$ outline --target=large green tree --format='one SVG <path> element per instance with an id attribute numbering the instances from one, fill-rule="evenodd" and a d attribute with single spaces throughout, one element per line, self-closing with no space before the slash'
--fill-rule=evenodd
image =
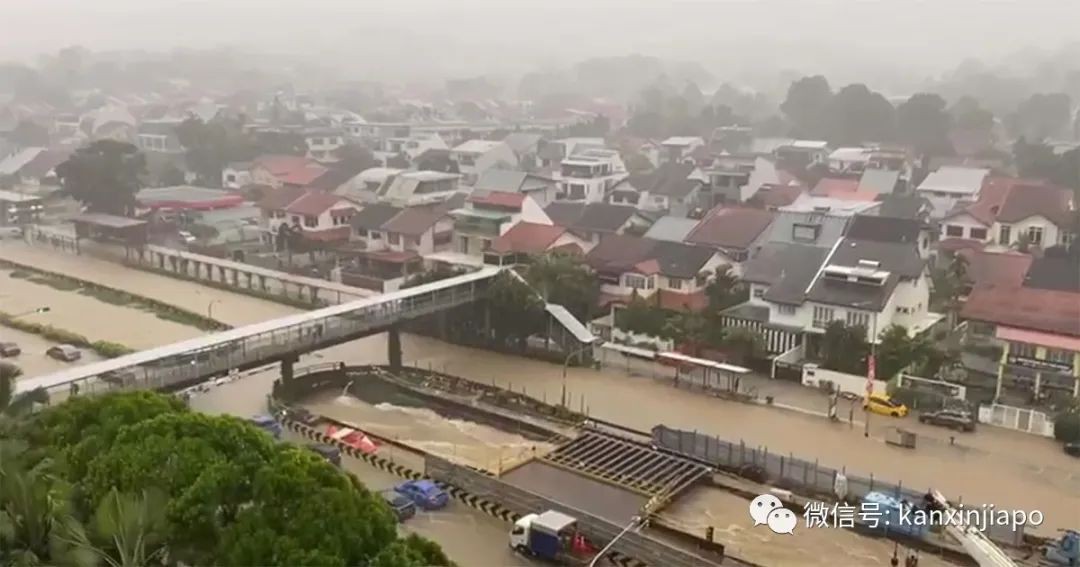
<path id="1" fill-rule="evenodd" d="M 11 419 L 26 416 L 35 404 L 45 404 L 49 400 L 47 392 L 43 389 L 39 388 L 31 391 L 16 395 L 16 381 L 23 373 L 20 367 L 8 361 L 0 361 L 0 420 L 7 418 Z"/>
<path id="2" fill-rule="evenodd" d="M 495 277 L 488 289 L 485 297 L 488 309 L 488 319 L 492 336 L 486 337 L 506 346 L 525 347 L 527 338 L 543 330 L 545 316 L 543 301 L 532 288 L 508 272 L 502 272 Z"/>
<path id="3" fill-rule="evenodd" d="M 718 311 L 734 306 L 747 300 L 749 291 L 747 286 L 741 283 L 728 264 L 716 269 L 705 289 L 709 304 L 709 310 Z"/>
<path id="4" fill-rule="evenodd" d="M 571 254 L 556 254 L 541 255 L 525 269 L 524 278 L 550 303 L 562 305 L 581 321 L 590 321 L 595 311 L 600 291 L 599 283 L 595 275 L 579 257 Z"/>
<path id="5" fill-rule="evenodd" d="M 824 76 L 816 75 L 801 78 L 790 85 L 785 100 L 781 105 L 780 109 L 792 125 L 792 134 L 799 137 L 821 139 L 827 135 L 827 122 L 826 113 L 834 96 L 828 81 Z"/>
<path id="6" fill-rule="evenodd" d="M 132 144 L 110 140 L 99 140 L 79 149 L 66 161 L 57 166 L 56 172 L 65 193 L 85 205 L 89 211 L 119 215 L 132 214 L 135 204 L 135 194 L 141 188 L 140 177 L 146 170 L 145 156 Z"/>
<path id="7" fill-rule="evenodd" d="M 1072 117 L 1072 102 L 1068 94 L 1062 93 L 1035 93 L 1019 105 L 1015 113 L 1009 119 L 1012 132 L 1016 135 L 1025 137 L 1030 140 L 1039 141 L 1061 135 L 1069 131 Z"/>
<path id="8" fill-rule="evenodd" d="M 826 109 L 828 140 L 836 145 L 859 145 L 869 142 L 887 142 L 895 138 L 896 123 L 895 110 L 885 97 L 879 93 L 872 91 L 864 84 L 852 84 L 846 86 L 830 99 Z"/>
<path id="9" fill-rule="evenodd" d="M 947 111 L 947 103 L 941 96 L 933 93 L 917 93 L 898 106 L 896 112 L 898 140 L 915 148 L 922 155 L 946 155 L 953 152 L 948 138 L 951 118 Z"/>
<path id="10" fill-rule="evenodd" d="M 820 347 L 822 364 L 825 368 L 841 372 L 860 375 L 864 375 L 867 370 L 867 358 L 870 351 L 865 327 L 859 326 L 848 326 L 843 321 L 835 320 L 828 325 L 821 339 Z"/>

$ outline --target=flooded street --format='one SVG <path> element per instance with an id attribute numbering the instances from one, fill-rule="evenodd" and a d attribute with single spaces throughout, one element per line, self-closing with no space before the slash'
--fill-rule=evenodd
<path id="1" fill-rule="evenodd" d="M 664 521 L 693 533 L 702 534 L 709 525 L 714 528 L 715 538 L 726 546 L 727 553 L 762 565 L 798 565 L 802 567 L 863 566 L 867 567 L 888 566 L 895 546 L 890 540 L 865 537 L 847 530 L 835 528 L 806 528 L 802 519 L 792 535 L 774 533 L 765 526 L 754 527 L 748 515 L 749 501 L 732 493 L 713 487 L 698 487 L 681 496 L 660 514 Z M 919 566 L 943 567 L 953 564 L 921 552 Z"/>
<path id="2" fill-rule="evenodd" d="M 15 357 L 1 359 L 13 363 L 23 370 L 23 376 L 27 377 L 54 372 L 101 360 L 101 357 L 91 350 L 86 349 L 82 350 L 82 357 L 79 361 L 70 363 L 57 360 L 45 355 L 46 350 L 57 344 L 39 336 L 6 327 L 0 327 L 0 342 L 15 342 L 22 350 L 21 354 Z"/>
<path id="3" fill-rule="evenodd" d="M 355 397 L 332 392 L 326 392 L 301 404 L 314 413 L 355 425 L 365 431 L 400 442 L 458 463 L 497 472 L 505 466 L 537 453 L 544 454 L 554 446 L 529 440 L 521 436 L 467 420 L 447 417 L 427 408 L 402 406 L 384 402 L 372 405 Z"/>
<path id="4" fill-rule="evenodd" d="M 139 350 L 192 338 L 204 334 L 198 328 L 158 318 L 155 314 L 130 306 L 115 305 L 80 293 L 76 290 L 64 291 L 42 284 L 11 276 L 12 272 L 8 270 L 0 270 L 0 311 L 15 314 L 28 312 L 43 307 L 49 307 L 49 312 L 27 315 L 27 320 L 48 325 L 82 335 L 91 341 L 103 340 L 118 343 Z"/>
<path id="5" fill-rule="evenodd" d="M 572 408 L 587 407 L 592 415 L 646 431 L 659 422 L 671 427 L 700 431 L 769 448 L 771 452 L 789 453 L 862 475 L 897 481 L 921 491 L 930 486 L 967 503 L 995 503 L 999 509 L 1041 510 L 1046 517 L 1041 533 L 1080 525 L 1080 468 L 1054 441 L 983 426 L 974 434 L 958 435 L 954 444 L 949 444 L 947 431 L 920 427 L 911 419 L 872 418 L 870 438 L 864 438 L 861 427 L 829 422 L 810 415 L 724 401 L 646 378 L 631 378 L 618 373 L 571 368 L 564 379 Z M 0 244 L 0 257 L 25 256 L 32 250 L 38 265 L 127 289 L 196 310 L 203 294 L 214 294 L 221 302 L 214 305 L 214 317 L 235 325 L 296 312 L 290 308 L 96 260 L 74 257 L 60 252 Z M 540 399 L 557 400 L 563 387 L 562 368 L 558 365 L 447 344 L 426 338 L 407 336 L 403 338 L 404 362 L 518 390 Z M 275 373 L 274 369 L 229 386 L 228 392 L 206 403 L 220 410 L 250 416 L 261 408 Z M 302 358 L 300 365 L 340 360 L 352 364 L 383 363 L 387 360 L 384 334 L 341 345 Z M 920 432 L 919 446 L 915 450 L 893 447 L 882 442 L 886 429 L 900 424 Z M 144 330 L 128 329 L 129 334 L 149 334 Z"/>

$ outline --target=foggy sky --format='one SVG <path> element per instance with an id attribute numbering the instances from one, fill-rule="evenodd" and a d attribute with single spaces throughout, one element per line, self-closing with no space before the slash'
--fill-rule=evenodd
<path id="1" fill-rule="evenodd" d="M 724 65 L 761 65 L 820 73 L 847 64 L 864 67 L 878 59 L 922 73 L 937 73 L 971 57 L 990 62 L 1025 48 L 1052 49 L 1080 40 L 1080 0 L 400 0 L 0 0 L 0 60 L 32 60 L 34 55 L 77 44 L 93 50 L 204 48 L 228 45 L 263 51 L 317 55 L 330 65 L 342 64 L 378 75 L 497 73 L 566 64 L 586 57 L 638 53 L 700 62 L 711 70 Z"/>

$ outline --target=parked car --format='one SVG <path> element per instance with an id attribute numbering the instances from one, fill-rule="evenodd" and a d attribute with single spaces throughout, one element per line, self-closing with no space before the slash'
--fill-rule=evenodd
<path id="1" fill-rule="evenodd" d="M 393 511 L 398 521 L 403 522 L 415 516 L 417 507 L 409 497 L 403 494 L 398 493 L 393 490 L 386 490 L 381 492 L 381 495 Z"/>
<path id="2" fill-rule="evenodd" d="M 894 400 L 888 396 L 883 394 L 871 394 L 863 405 L 864 410 L 881 415 L 896 417 L 903 417 L 907 415 L 909 411 L 905 405 Z"/>
<path id="3" fill-rule="evenodd" d="M 1075 442 L 1068 442 L 1063 445 L 1063 451 L 1067 454 L 1074 457 L 1080 457 L 1080 440 Z"/>
<path id="4" fill-rule="evenodd" d="M 258 415 L 250 418 L 250 423 L 272 435 L 274 439 L 279 440 L 281 439 L 283 429 L 281 425 L 273 415 Z"/>
<path id="5" fill-rule="evenodd" d="M 335 466 L 340 467 L 341 465 L 341 451 L 339 448 L 332 445 L 324 444 L 309 444 L 305 447 L 314 452 L 322 457 Z"/>
<path id="6" fill-rule="evenodd" d="M 21 349 L 16 343 L 12 342 L 0 342 L 0 358 L 4 358 L 17 356 L 21 353 Z"/>
<path id="7" fill-rule="evenodd" d="M 197 239 L 191 232 L 182 230 L 178 232 L 179 238 L 184 242 L 188 244 L 195 242 Z"/>
<path id="8" fill-rule="evenodd" d="M 422 479 L 407 481 L 395 487 L 394 491 L 407 497 L 419 507 L 425 510 L 441 509 L 447 505 L 449 500 L 448 495 L 431 480 Z"/>
<path id="9" fill-rule="evenodd" d="M 918 418 L 921 423 L 951 428 L 969 432 L 975 430 L 976 424 L 976 420 L 970 412 L 964 410 L 954 409 L 944 409 L 940 410 L 921 413 Z"/>
<path id="10" fill-rule="evenodd" d="M 73 362 L 81 359 L 82 352 L 74 346 L 69 344 L 63 344 L 51 347 L 46 351 L 46 355 L 55 359 L 67 362 Z"/>

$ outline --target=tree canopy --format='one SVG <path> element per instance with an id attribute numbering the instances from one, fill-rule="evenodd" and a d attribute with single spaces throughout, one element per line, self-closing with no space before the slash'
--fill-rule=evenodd
<path id="1" fill-rule="evenodd" d="M 799 137 L 814 138 L 821 138 L 826 130 L 826 113 L 832 99 L 833 93 L 828 81 L 824 76 L 818 75 L 799 79 L 790 85 L 785 99 L 779 108 L 792 124 L 792 134 Z"/>
<path id="2" fill-rule="evenodd" d="M 848 326 L 843 321 L 835 320 L 828 325 L 821 340 L 821 352 L 822 366 L 828 369 L 859 375 L 864 375 L 867 370 L 867 358 L 869 354 L 869 345 L 866 339 L 867 334 L 865 326 Z"/>
<path id="3" fill-rule="evenodd" d="M 61 182 L 65 193 L 87 206 L 89 211 L 118 215 L 129 215 L 135 207 L 135 195 L 141 186 L 139 177 L 147 170 L 145 156 L 132 144 L 110 140 L 99 140 L 79 149 L 66 161 L 57 166 L 56 173 Z"/>
<path id="4" fill-rule="evenodd" d="M 1009 120 L 1013 133 L 1031 140 L 1040 141 L 1068 132 L 1072 115 L 1072 102 L 1068 94 L 1062 93 L 1035 93 L 1021 103 Z"/>
<path id="5" fill-rule="evenodd" d="M 917 93 L 898 106 L 896 111 L 897 129 L 897 137 L 899 141 L 914 147 L 917 152 L 924 155 L 946 155 L 952 152 L 949 136 L 951 118 L 947 111 L 947 103 L 941 96 L 931 93 Z"/>
<path id="6" fill-rule="evenodd" d="M 416 537 L 398 539 L 394 515 L 382 499 L 314 453 L 273 439 L 252 425 L 234 418 L 193 413 L 174 398 L 146 392 L 114 394 L 93 398 L 76 397 L 27 418 L 10 436 L 0 438 L 0 563 L 88 567 L 103 564 L 114 566 L 158 565 L 180 561 L 189 564 L 322 566 L 381 565 L 388 567 L 413 567 L 451 564 L 436 544 Z"/>
<path id="7" fill-rule="evenodd" d="M 229 162 L 247 161 L 264 154 L 303 155 L 307 152 L 306 142 L 300 134 L 293 132 L 265 132 L 249 133 L 245 131 L 241 120 L 214 120 L 206 123 L 197 118 L 189 118 L 176 127 L 177 137 L 186 150 L 187 165 L 196 173 L 200 184 L 211 187 L 220 187 L 222 180 L 222 171 Z"/>
<path id="8" fill-rule="evenodd" d="M 588 321 L 592 319 L 600 293 L 600 287 L 595 275 L 577 256 L 566 254 L 548 254 L 535 259 L 524 272 L 523 276 L 548 302 L 561 305 L 582 321 Z"/>

